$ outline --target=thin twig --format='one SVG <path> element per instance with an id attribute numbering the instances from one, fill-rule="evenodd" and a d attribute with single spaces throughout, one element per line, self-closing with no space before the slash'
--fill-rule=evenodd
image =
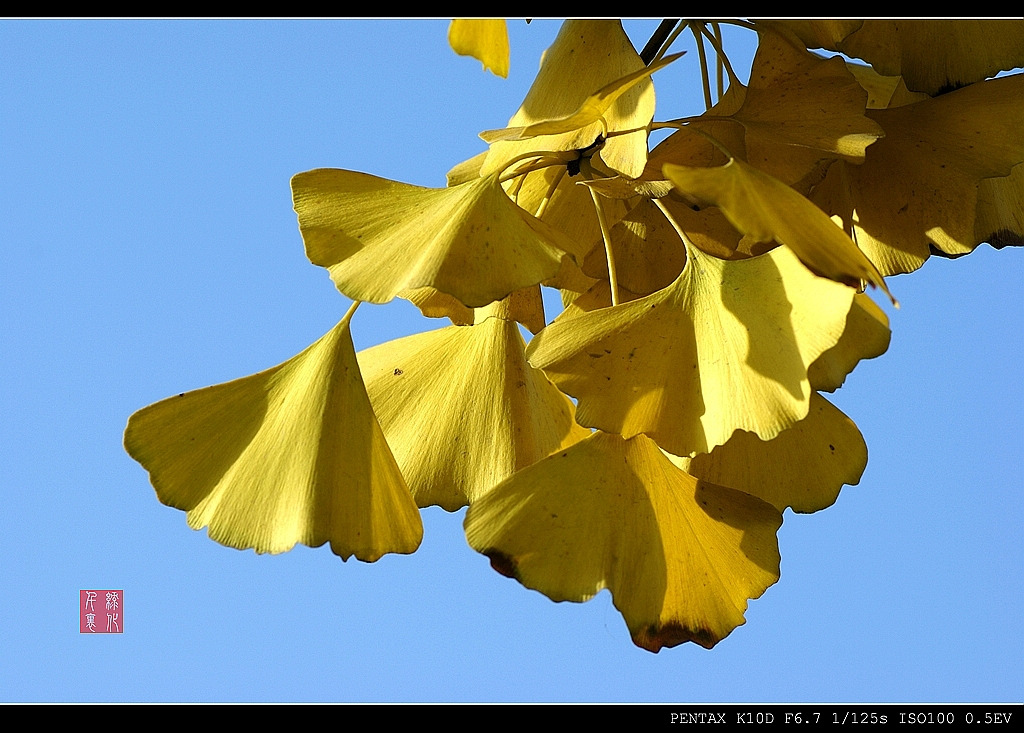
<path id="1" fill-rule="evenodd" d="M 640 54 L 640 56 L 645 65 L 650 65 L 655 59 L 659 50 L 675 25 L 679 22 L 680 19 L 664 19 L 659 25 L 646 44 Z"/>

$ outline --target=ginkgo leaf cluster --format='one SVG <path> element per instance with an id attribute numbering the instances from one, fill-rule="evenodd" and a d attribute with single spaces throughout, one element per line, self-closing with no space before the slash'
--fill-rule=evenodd
<path id="1" fill-rule="evenodd" d="M 147 470 L 160 501 L 187 512 L 188 523 L 222 544 L 276 554 L 302 543 L 367 561 L 416 550 L 423 534 L 418 507 L 467 508 L 466 540 L 500 572 L 556 600 L 583 601 L 608 588 L 636 645 L 652 651 L 690 641 L 710 648 L 743 622 L 746 605 L 779 579 L 778 530 L 785 512 L 812 513 L 834 504 L 843 486 L 859 482 L 868 450 L 854 422 L 827 400 L 862 360 L 881 356 L 891 341 L 888 319 L 867 291 L 895 300 L 891 276 L 917 270 L 932 256 L 959 257 L 986 241 L 997 247 L 1024 243 L 1024 74 L 1006 72 L 1024 66 L 1024 21 L 734 21 L 759 37 L 747 84 L 732 66 L 719 21 L 665 21 L 640 53 L 614 19 L 565 21 L 521 106 L 482 135 L 480 155 L 452 165 L 446 188 L 424 188 L 355 171 L 318 168 L 292 179 L 293 202 L 306 255 L 354 305 L 334 329 L 299 355 L 259 374 L 165 400 L 131 415 L 123 443 Z M 354 353 L 350 329 L 358 303 L 380 304 L 404 297 L 445 325 Z M 511 57 L 504 20 L 454 20 L 448 43 L 506 77 Z M 706 112 L 682 119 L 656 119 L 656 83 L 658 96 L 671 96 L 681 75 L 704 90 Z M 544 311 L 541 288 L 558 289 L 564 309 L 552 318 Z M 652 147 L 654 130 L 670 131 Z"/>

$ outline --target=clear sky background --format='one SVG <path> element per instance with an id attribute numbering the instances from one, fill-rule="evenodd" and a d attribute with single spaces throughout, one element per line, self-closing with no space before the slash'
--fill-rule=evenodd
<path id="1" fill-rule="evenodd" d="M 417 554 L 343 563 L 325 547 L 266 557 L 222 547 L 187 526 L 183 512 L 159 504 L 144 472 L 122 449 L 122 431 L 131 412 L 170 395 L 251 374 L 290 358 L 331 328 L 350 304 L 304 253 L 288 189 L 292 174 L 320 166 L 354 169 L 419 185 L 442 186 L 448 168 L 484 149 L 477 132 L 503 126 L 520 103 L 559 24 L 511 22 L 512 73 L 503 81 L 446 46 L 447 21 L 383 22 L 1 21 L 0 26 L 0 491 L 0 577 L 6 610 L 0 632 L 0 701 L 1021 701 L 1024 684 L 1024 553 L 1021 542 L 1023 251 L 985 247 L 958 261 L 930 259 L 921 271 L 889 280 L 903 308 L 891 314 L 894 340 L 888 354 L 859 366 L 834 400 L 860 427 L 869 445 L 870 463 L 859 486 L 845 488 L 835 506 L 814 516 L 786 514 L 781 530 L 782 580 L 749 606 L 746 622 L 711 651 L 689 644 L 654 655 L 635 647 L 607 592 L 584 604 L 555 603 L 494 572 L 464 541 L 460 514 L 424 510 L 425 539 Z M 442 325 L 399 302 L 360 308 L 352 323 L 357 349 Z M 701 111 L 697 57 L 693 53 L 655 76 L 659 120 Z M 125 634 L 86 636 L 78 632 L 78 590 L 124 588 Z M 752 34 L 739 32 L 727 48 L 738 67 L 752 56 Z M 626 23 L 639 49 L 657 21 Z"/>

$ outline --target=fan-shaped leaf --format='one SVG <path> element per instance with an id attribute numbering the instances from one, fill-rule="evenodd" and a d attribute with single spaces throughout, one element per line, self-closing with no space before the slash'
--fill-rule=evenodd
<path id="1" fill-rule="evenodd" d="M 637 645 L 654 652 L 691 640 L 709 649 L 742 622 L 747 600 L 758 596 L 780 576 L 776 533 L 782 518 L 773 507 L 747 494 L 701 482 L 675 466 L 655 444 L 641 435 L 627 441 L 616 435 L 596 434 L 512 476 L 469 508 L 464 525 L 470 546 L 489 556 L 493 567 L 556 600 L 584 601 L 608 587 Z"/>
<path id="2" fill-rule="evenodd" d="M 475 179 L 451 188 L 427 189 L 346 170 L 320 169 L 296 175 L 292 181 L 294 204 L 309 260 L 328 269 L 339 290 L 352 299 L 380 303 L 387 302 L 402 291 L 429 286 L 455 297 L 468 307 L 478 307 L 503 298 L 512 291 L 539 283 L 557 273 L 572 241 L 512 203 L 495 177 Z"/>
<path id="3" fill-rule="evenodd" d="M 448 36 L 449 44 L 457 54 L 471 56 L 481 61 L 484 68 L 503 78 L 508 77 L 510 52 L 506 21 L 502 19 L 454 19 L 449 26 Z"/>
<path id="4" fill-rule="evenodd" d="M 419 506 L 439 505 L 451 512 L 473 501 L 510 474 L 589 434 L 573 420 L 573 404 L 538 370 L 526 363 L 523 340 L 515 322 L 507 319 L 507 310 L 504 317 L 484 317 L 474 326 L 453 326 L 388 342 L 359 353 L 359 360 L 373 407 Z"/>
<path id="5" fill-rule="evenodd" d="M 375 418 L 359 372 L 346 318 L 316 343 L 283 364 L 252 376 L 173 397 L 140 410 L 130 418 L 124 437 L 125 449 L 149 471 L 160 501 L 186 511 L 189 525 L 197 529 L 208 526 L 210 538 L 232 547 L 275 553 L 287 551 L 299 542 L 314 547 L 329 541 L 333 552 L 345 559 L 352 555 L 363 561 L 374 561 L 386 553 L 412 553 L 422 539 L 422 526 L 417 508 Z"/>
<path id="6" fill-rule="evenodd" d="M 643 298 L 594 311 L 566 311 L 531 341 L 527 351 L 531 364 L 542 369 L 564 392 L 578 398 L 577 417 L 581 424 L 629 437 L 644 432 L 676 456 L 704 452 L 727 441 L 736 429 L 751 430 L 767 440 L 806 415 L 811 393 L 807 367 L 840 340 L 855 292 L 850 288 L 813 275 L 784 247 L 759 257 L 736 261 L 722 261 L 691 249 L 686 267 L 671 286 Z"/>

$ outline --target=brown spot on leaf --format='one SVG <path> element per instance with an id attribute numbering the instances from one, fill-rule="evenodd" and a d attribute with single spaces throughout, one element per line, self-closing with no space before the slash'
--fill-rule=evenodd
<path id="1" fill-rule="evenodd" d="M 984 239 L 994 248 L 999 249 L 1008 246 L 1024 246 L 1024 236 L 1008 229 L 1004 229 L 990 235 Z"/>
<path id="2" fill-rule="evenodd" d="M 962 84 L 952 81 L 948 81 L 938 89 L 933 96 L 936 97 L 955 91 L 967 85 L 968 84 Z"/>
<path id="3" fill-rule="evenodd" d="M 670 648 L 686 642 L 693 642 L 707 649 L 711 649 L 720 639 L 709 629 L 701 627 L 688 628 L 677 622 L 671 622 L 660 627 L 652 624 L 645 627 L 632 636 L 635 645 L 657 654 L 662 648 Z"/>
<path id="4" fill-rule="evenodd" d="M 396 376 L 404 374 L 403 370 L 399 368 L 395 368 L 393 374 Z"/>
<path id="5" fill-rule="evenodd" d="M 493 548 L 489 548 L 482 553 L 489 558 L 491 566 L 497 572 L 506 577 L 517 579 L 517 571 L 515 559 L 500 550 Z"/>

